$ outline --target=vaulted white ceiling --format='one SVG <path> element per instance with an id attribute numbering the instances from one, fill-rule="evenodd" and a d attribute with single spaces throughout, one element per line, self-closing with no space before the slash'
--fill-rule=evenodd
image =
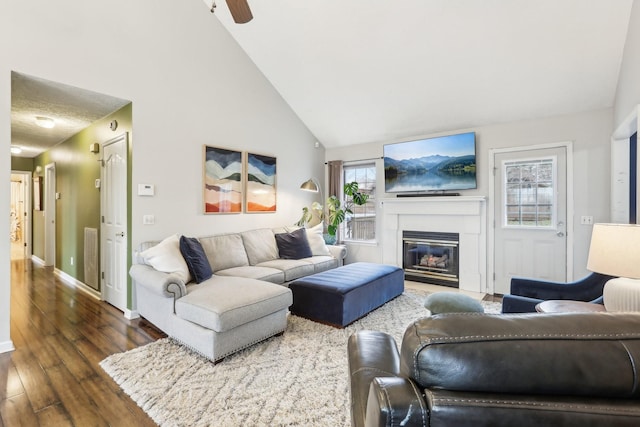
<path id="1" fill-rule="evenodd" d="M 632 3 L 628 0 L 402 0 L 393 2 L 372 0 L 248 0 L 255 19 L 246 24 L 234 24 L 224 0 L 217 0 L 216 16 L 294 111 L 325 147 L 336 147 L 369 142 L 391 142 L 437 132 L 444 132 L 484 125 L 566 114 L 609 107 L 613 105 Z M 21 156 L 31 157 L 73 135 L 94 121 L 122 107 L 127 101 L 25 75 L 14 73 L 12 77 L 12 144 L 25 148 Z M 44 130 L 34 125 L 33 116 L 44 114 L 59 120 L 57 128 Z M 213 0 L 203 0 L 209 7 Z"/>
<path id="2" fill-rule="evenodd" d="M 606 108 L 613 105 L 631 8 L 632 0 L 437 0 L 248 0 L 255 19 L 246 24 L 234 24 L 224 0 L 217 0 L 216 16 L 322 144 L 329 148 L 361 143 L 397 140 L 443 131 Z"/>

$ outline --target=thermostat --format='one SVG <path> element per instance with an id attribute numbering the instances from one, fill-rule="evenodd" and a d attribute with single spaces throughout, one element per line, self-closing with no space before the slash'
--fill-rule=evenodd
<path id="1" fill-rule="evenodd" d="M 154 196 L 155 190 L 155 186 L 152 184 L 139 184 L 138 187 L 138 195 L 141 196 Z"/>

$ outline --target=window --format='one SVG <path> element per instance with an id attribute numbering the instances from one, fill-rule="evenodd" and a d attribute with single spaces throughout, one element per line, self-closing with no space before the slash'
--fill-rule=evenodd
<path id="1" fill-rule="evenodd" d="M 505 162 L 503 171 L 505 184 L 504 189 L 505 211 L 503 224 L 508 227 L 523 227 L 546 228 L 552 227 L 555 223 L 556 209 L 555 205 L 556 197 L 555 191 L 556 185 L 556 162 L 555 158 L 533 159 Z"/>
<path id="2" fill-rule="evenodd" d="M 343 183 L 358 182 L 359 191 L 369 195 L 369 199 L 365 205 L 353 207 L 353 215 L 345 220 L 343 231 L 344 240 L 351 240 L 366 241 L 375 239 L 376 219 L 375 201 L 376 189 L 376 167 L 375 163 L 345 164 L 343 167 Z"/>

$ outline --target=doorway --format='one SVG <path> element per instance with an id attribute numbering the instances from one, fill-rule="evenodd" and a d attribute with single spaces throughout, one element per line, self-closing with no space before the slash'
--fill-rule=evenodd
<path id="1" fill-rule="evenodd" d="M 31 254 L 30 233 L 31 228 L 30 201 L 31 186 L 30 183 L 31 175 L 29 172 L 11 171 L 10 228 L 11 260 L 19 260 L 29 258 Z"/>
<path id="2" fill-rule="evenodd" d="M 45 248 L 44 253 L 44 265 L 55 267 L 56 255 L 56 174 L 55 162 L 45 165 L 45 180 L 44 203 L 44 216 L 45 220 L 44 231 L 44 244 Z"/>
<path id="3" fill-rule="evenodd" d="M 572 171 L 571 143 L 496 150 L 492 150 L 490 157 L 493 171 L 490 181 L 490 201 L 490 223 L 493 227 L 489 237 L 491 247 L 489 265 L 490 283 L 489 288 L 493 293 L 506 294 L 510 293 L 510 279 L 515 276 L 563 282 L 571 280 L 573 254 L 571 249 L 573 240 L 572 229 L 571 182 L 568 178 Z"/>
<path id="4" fill-rule="evenodd" d="M 125 133 L 106 142 L 102 145 L 101 152 L 103 152 L 101 174 L 101 237 L 102 271 L 101 282 L 102 298 L 125 313 L 125 316 L 130 316 L 127 306 L 128 282 L 128 214 L 128 180 L 127 176 L 128 166 L 128 134 Z"/>

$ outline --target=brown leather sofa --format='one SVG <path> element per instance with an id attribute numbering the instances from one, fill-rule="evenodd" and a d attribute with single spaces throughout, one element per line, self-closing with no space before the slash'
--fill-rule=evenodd
<path id="1" fill-rule="evenodd" d="M 350 337 L 348 344 L 352 421 L 353 427 L 368 426 L 519 426 L 640 426 L 640 314 L 587 313 L 490 315 L 465 313 L 439 315 L 417 320 L 406 329 L 399 353 L 394 338 L 384 333 L 373 331 L 360 331 Z"/>

